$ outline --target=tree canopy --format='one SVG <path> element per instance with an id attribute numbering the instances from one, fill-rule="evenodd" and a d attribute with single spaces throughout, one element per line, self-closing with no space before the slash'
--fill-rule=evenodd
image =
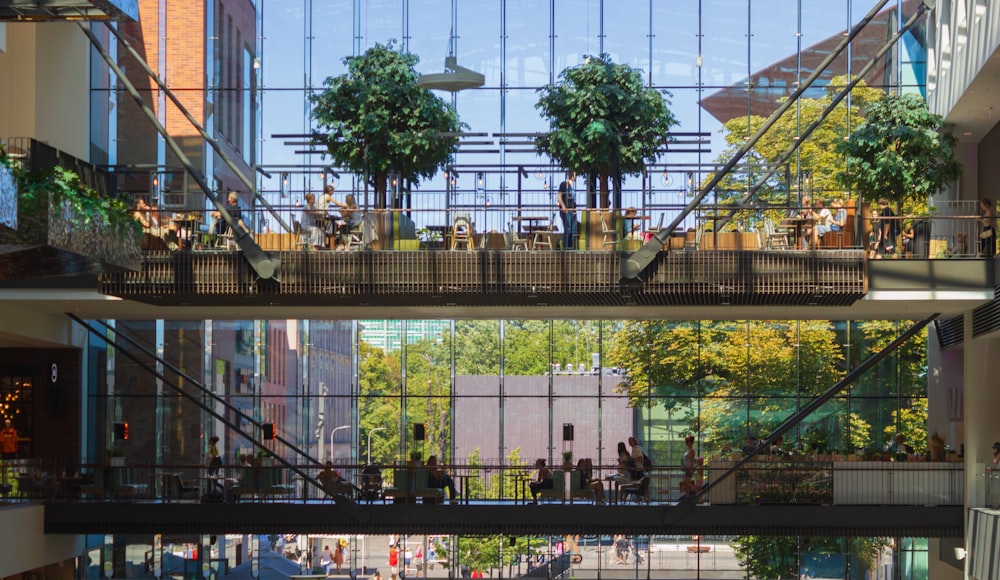
<path id="1" fill-rule="evenodd" d="M 607 177 L 613 175 L 616 167 L 624 174 L 639 174 L 647 164 L 656 160 L 657 154 L 669 141 L 668 130 L 678 122 L 667 106 L 669 93 L 644 86 L 641 71 L 625 64 L 615 64 L 608 54 L 584 57 L 584 64 L 563 69 L 557 82 L 537 89 L 540 97 L 536 107 L 549 124 L 549 133 L 536 138 L 536 147 L 539 152 L 547 154 L 566 169 L 577 173 L 601 176 L 602 207 L 608 207 Z"/>
<path id="2" fill-rule="evenodd" d="M 887 95 L 867 108 L 864 121 L 836 150 L 846 156 L 846 166 L 839 176 L 840 181 L 858 191 L 866 201 L 876 201 L 883 196 L 894 203 L 925 202 L 929 197 L 942 191 L 961 175 L 961 166 L 954 158 L 954 150 L 957 140 L 950 132 L 942 130 L 942 118 L 930 112 L 920 96 L 908 93 Z"/>
<path id="3" fill-rule="evenodd" d="M 798 192 L 830 197 L 840 195 L 837 177 L 843 163 L 843 156 L 837 153 L 837 148 L 849 134 L 850 129 L 863 123 L 862 111 L 870 104 L 876 102 L 884 94 L 881 90 L 869 88 L 861 82 L 851 91 L 850 108 L 845 101 L 831 112 L 808 137 L 800 143 L 796 152 L 788 161 L 788 173 L 794 182 L 786 185 L 782 168 L 759 189 L 754 199 L 755 204 L 786 205 L 789 195 L 796 196 Z M 757 142 L 741 164 L 720 182 L 716 189 L 720 203 L 735 202 L 774 164 L 811 124 L 818 120 L 823 112 L 832 102 L 839 88 L 847 84 L 847 76 L 833 77 L 825 94 L 816 98 L 801 98 L 797 106 L 786 111 Z M 738 116 L 726 122 L 723 129 L 727 146 L 718 158 L 721 162 L 728 161 L 767 120 L 759 116 Z M 796 183 L 796 176 L 802 176 L 802 183 Z M 706 180 L 711 179 L 714 175 L 708 174 Z"/>
<path id="4" fill-rule="evenodd" d="M 369 172 L 377 192 L 384 193 L 388 174 L 397 174 L 403 180 L 414 182 L 431 177 L 450 162 L 458 146 L 457 133 L 465 127 L 450 104 L 417 84 L 418 76 L 415 67 L 419 60 L 416 55 L 395 50 L 391 40 L 388 45 L 376 44 L 361 55 L 343 58 L 348 73 L 324 80 L 326 89 L 311 97 L 313 108 L 312 115 L 321 131 L 328 151 L 335 162 L 356 172 Z"/>

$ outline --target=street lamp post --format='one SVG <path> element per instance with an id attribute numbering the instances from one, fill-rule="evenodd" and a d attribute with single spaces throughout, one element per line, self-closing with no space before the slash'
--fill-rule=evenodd
<path id="1" fill-rule="evenodd" d="M 370 456 L 371 454 L 371 438 L 373 433 L 377 431 L 383 431 L 387 428 L 377 427 L 370 430 L 367 437 L 368 441 L 367 450 L 367 460 L 366 464 L 371 466 L 371 460 Z"/>
<path id="2" fill-rule="evenodd" d="M 343 425 L 335 428 L 331 431 L 329 440 L 330 442 L 330 459 L 333 460 L 334 458 L 334 436 L 337 431 L 345 429 L 349 429 L 351 427 L 348 425 Z"/>

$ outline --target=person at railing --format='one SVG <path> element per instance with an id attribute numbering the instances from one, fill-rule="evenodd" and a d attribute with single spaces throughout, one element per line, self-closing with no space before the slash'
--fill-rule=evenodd
<path id="1" fill-rule="evenodd" d="M 914 449 L 906 443 L 904 433 L 896 433 L 892 442 L 891 441 L 885 450 L 891 454 L 892 461 L 906 461 L 914 456 Z"/>
<path id="2" fill-rule="evenodd" d="M 452 478 L 446 471 L 443 465 L 440 464 L 436 455 L 430 455 L 427 460 L 426 465 L 428 476 L 428 487 L 432 488 L 448 490 L 450 500 L 457 500 L 459 496 L 456 490 L 454 482 Z"/>
<path id="3" fill-rule="evenodd" d="M 881 248 L 882 233 L 878 217 L 879 215 L 877 209 L 871 208 L 869 215 L 869 221 L 868 250 L 868 259 L 880 259 L 879 249 Z"/>
<path id="4" fill-rule="evenodd" d="M 979 256 L 986 258 L 992 258 L 996 253 L 996 240 L 994 228 L 995 217 L 994 208 L 990 199 L 982 198 L 979 203 L 981 229 L 980 231 Z"/>
<path id="5" fill-rule="evenodd" d="M 563 231 L 562 240 L 562 250 L 573 250 L 573 241 L 576 234 L 577 226 L 576 204 L 573 189 L 571 185 L 573 177 L 559 184 L 557 199 L 557 203 L 562 224 Z"/>
<path id="6" fill-rule="evenodd" d="M 532 497 L 533 503 L 537 505 L 537 498 L 538 494 L 541 489 L 553 489 L 553 480 L 550 471 L 546 466 L 544 458 L 538 458 L 535 463 L 535 467 L 536 471 L 535 476 L 529 483 L 529 487 Z"/>
<path id="7" fill-rule="evenodd" d="M 1000 471 L 1000 441 L 998 441 L 993 443 L 992 448 L 993 458 L 991 462 L 986 465 L 986 472 L 996 471 Z"/>
<path id="8" fill-rule="evenodd" d="M 593 464 L 591 458 L 582 458 L 578 460 L 577 469 L 579 480 L 577 483 L 578 488 L 582 490 L 592 490 L 595 495 L 595 499 L 597 504 L 601 505 L 605 503 L 603 482 L 599 478 L 595 478 L 593 472 Z"/>
<path id="9" fill-rule="evenodd" d="M 878 200 L 879 214 L 879 224 L 881 232 L 881 247 L 884 254 L 891 257 L 896 251 L 896 240 L 900 232 L 900 227 L 899 220 L 895 219 L 896 215 L 892 209 L 887 198 L 881 198 Z"/>

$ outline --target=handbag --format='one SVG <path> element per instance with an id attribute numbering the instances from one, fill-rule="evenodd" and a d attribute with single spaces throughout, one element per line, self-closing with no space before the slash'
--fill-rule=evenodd
<path id="1" fill-rule="evenodd" d="M 988 239 L 992 237 L 993 236 L 993 232 L 992 228 L 988 228 L 990 229 L 984 229 L 979 235 L 980 239 Z"/>

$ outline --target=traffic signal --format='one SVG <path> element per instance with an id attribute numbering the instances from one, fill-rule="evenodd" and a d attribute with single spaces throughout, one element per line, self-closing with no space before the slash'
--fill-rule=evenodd
<path id="1" fill-rule="evenodd" d="M 122 423 L 114 423 L 114 438 L 118 440 L 127 440 L 129 434 L 128 425 L 127 421 Z"/>
<path id="2" fill-rule="evenodd" d="M 262 423 L 263 439 L 266 440 L 272 440 L 276 439 L 276 429 L 274 423 Z"/>

